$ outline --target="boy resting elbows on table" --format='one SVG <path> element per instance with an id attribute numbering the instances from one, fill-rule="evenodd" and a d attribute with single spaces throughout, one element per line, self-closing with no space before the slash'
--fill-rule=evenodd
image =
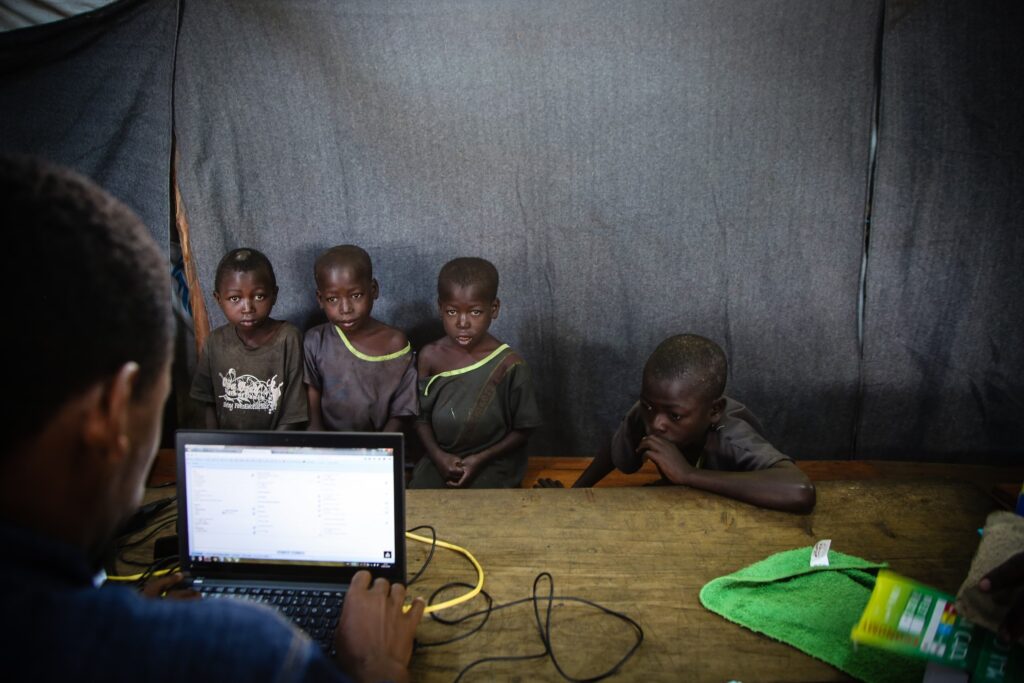
<path id="1" fill-rule="evenodd" d="M 591 487 L 616 468 L 625 473 L 637 472 L 646 458 L 653 461 L 666 482 L 713 492 L 761 507 L 808 514 L 815 506 L 815 489 L 804 473 L 796 467 L 791 458 L 778 451 L 764 437 L 759 422 L 745 406 L 724 395 L 728 363 L 722 349 L 713 341 L 694 334 L 672 336 L 659 344 L 644 366 L 640 400 L 629 410 L 608 445 L 603 448 L 573 486 Z"/>

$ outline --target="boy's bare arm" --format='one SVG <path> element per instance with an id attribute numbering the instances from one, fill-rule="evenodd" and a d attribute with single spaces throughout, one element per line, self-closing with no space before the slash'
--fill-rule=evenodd
<path id="1" fill-rule="evenodd" d="M 219 427 L 215 408 L 213 404 L 206 404 L 204 411 L 204 416 L 206 429 L 215 430 Z"/>
<path id="2" fill-rule="evenodd" d="M 572 486 L 572 488 L 592 487 L 615 469 L 611 456 L 609 446 L 606 442 L 601 447 L 592 461 Z"/>
<path id="3" fill-rule="evenodd" d="M 324 427 L 321 409 L 321 391 L 309 384 L 306 385 L 307 393 L 309 420 L 307 429 L 311 431 L 323 431 Z"/>
<path id="4" fill-rule="evenodd" d="M 654 462 L 665 477 L 674 483 L 715 493 L 765 508 L 805 514 L 813 510 L 816 500 L 815 488 L 805 474 L 789 461 L 781 461 L 766 469 L 743 472 L 734 472 L 697 469 L 690 465 L 674 445 L 661 437 L 648 435 L 641 440 L 637 450 Z"/>
<path id="5" fill-rule="evenodd" d="M 479 452 L 462 457 L 463 469 L 463 474 L 458 480 L 448 483 L 454 487 L 464 487 L 469 485 L 476 477 L 486 464 L 523 446 L 527 441 L 531 430 L 527 429 L 511 430 L 498 442 L 492 446 Z"/>
<path id="6" fill-rule="evenodd" d="M 409 417 L 399 417 L 391 416 L 386 422 L 381 431 L 384 432 L 403 432 L 405 424 Z"/>

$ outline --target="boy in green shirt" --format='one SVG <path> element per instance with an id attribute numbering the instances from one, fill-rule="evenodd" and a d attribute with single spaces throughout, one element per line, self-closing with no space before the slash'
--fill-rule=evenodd
<path id="1" fill-rule="evenodd" d="M 530 431 L 542 424 L 528 367 L 521 357 L 489 333 L 490 323 L 499 316 L 500 302 L 497 297 L 498 273 L 492 263 L 480 258 L 456 258 L 443 267 L 438 278 L 438 304 L 446 336 L 423 347 L 418 359 L 420 413 L 417 429 L 427 455 L 416 464 L 410 488 L 478 488 L 519 487 L 525 473 L 526 465 L 525 445 Z"/>

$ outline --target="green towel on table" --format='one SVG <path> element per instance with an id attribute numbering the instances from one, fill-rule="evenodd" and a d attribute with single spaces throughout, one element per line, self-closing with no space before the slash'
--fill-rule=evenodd
<path id="1" fill-rule="evenodd" d="M 809 567 L 811 547 L 778 553 L 734 573 L 710 581 L 700 591 L 700 600 L 706 608 L 736 623 L 790 645 L 859 679 L 871 682 L 888 682 L 921 681 L 925 663 L 863 645 L 856 648 L 849 635 L 862 614 L 874 586 L 876 572 L 887 564 L 870 562 L 830 550 L 828 567 Z"/>

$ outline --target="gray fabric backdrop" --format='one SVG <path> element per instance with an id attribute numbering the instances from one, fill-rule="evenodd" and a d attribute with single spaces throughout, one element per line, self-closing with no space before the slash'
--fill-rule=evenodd
<path id="1" fill-rule="evenodd" d="M 142 3 L 128 0 L 58 23 L 0 34 L 0 152 L 36 155 L 70 167 L 90 177 L 132 207 L 148 225 L 158 243 L 167 251 L 169 234 L 169 194 L 173 64 L 178 14 L 176 0 L 152 0 Z"/>
<path id="2" fill-rule="evenodd" d="M 530 2 L 477 0 L 377 2 L 206 0 L 185 5 L 175 113 L 184 158 L 181 178 L 203 279 L 209 288 L 216 259 L 228 248 L 248 243 L 266 250 L 278 266 L 283 292 L 277 313 L 304 326 L 317 320 L 310 265 L 321 248 L 349 240 L 369 248 L 384 290 L 377 315 L 407 330 L 418 345 L 440 334 L 433 305 L 435 271 L 450 256 L 476 253 L 493 259 L 502 271 L 504 311 L 493 330 L 523 352 L 534 368 L 548 423 L 531 444 L 538 453 L 590 453 L 636 395 L 641 363 L 659 338 L 687 329 L 718 338 L 732 358 L 731 392 L 762 414 L 776 443 L 799 457 L 886 457 L 999 461 L 1019 459 L 1024 436 L 1022 239 L 1024 119 L 1022 5 L 1011 1 L 889 0 L 885 8 L 877 178 L 867 252 L 863 238 L 878 7 L 839 1 Z M 77 19 L 0 35 L 0 150 L 40 154 L 90 174 L 135 208 L 166 245 L 171 85 L 178 3 L 126 0 Z M 858 270 L 867 255 L 863 356 L 858 341 Z"/>
<path id="3" fill-rule="evenodd" d="M 1024 5 L 1018 2 L 947 2 L 910 2 L 907 12 L 892 12 L 884 45 L 883 109 L 874 223 L 871 233 L 866 313 L 865 397 L 859 452 L 874 457 L 908 458 L 924 453 L 934 458 L 992 462 L 1019 461 L 1024 441 L 1024 270 L 1024 42 Z"/>
<path id="4" fill-rule="evenodd" d="M 370 250 L 383 291 L 374 314 L 408 331 L 419 344 L 441 334 L 434 307 L 436 270 L 456 255 L 482 255 L 494 261 L 502 274 L 502 314 L 492 330 L 523 353 L 534 369 L 547 424 L 531 442 L 533 453 L 589 453 L 637 396 L 641 364 L 660 338 L 688 330 L 720 340 L 732 360 L 730 391 L 759 413 L 782 448 L 802 457 L 847 457 L 851 452 L 858 378 L 857 305 L 877 7 L 854 1 L 717 2 L 519 1 L 381 2 L 210 0 L 185 4 L 177 76 L 176 126 L 183 160 L 180 175 L 201 276 L 208 291 L 217 260 L 227 249 L 248 244 L 269 253 L 282 289 L 275 314 L 307 327 L 317 316 L 311 265 L 320 249 L 350 241 Z"/>

